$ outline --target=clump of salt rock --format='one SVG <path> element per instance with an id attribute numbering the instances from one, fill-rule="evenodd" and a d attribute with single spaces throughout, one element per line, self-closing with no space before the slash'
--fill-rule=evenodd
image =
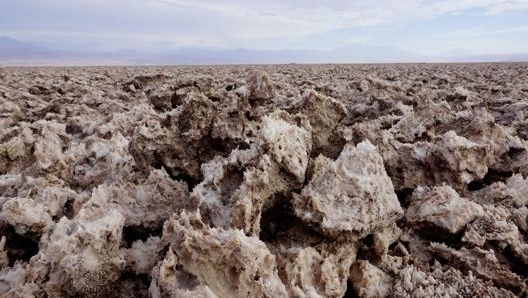
<path id="1" fill-rule="evenodd" d="M 528 293 L 528 168 L 526 64 L 459 65 L 319 65 L 104 68 L 5 68 L 0 79 L 0 296 L 5 297 L 464 297 L 525 297 Z"/>

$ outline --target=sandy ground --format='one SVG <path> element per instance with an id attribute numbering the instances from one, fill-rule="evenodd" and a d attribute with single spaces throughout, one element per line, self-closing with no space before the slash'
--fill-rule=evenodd
<path id="1" fill-rule="evenodd" d="M 267 66 L 8 68 L 0 69 L 0 297 L 527 297 L 528 271 L 528 64 L 405 64 L 399 65 L 295 65 Z"/>

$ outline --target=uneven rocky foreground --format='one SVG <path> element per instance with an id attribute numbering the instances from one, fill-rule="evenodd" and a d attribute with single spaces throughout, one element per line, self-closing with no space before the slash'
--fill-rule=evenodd
<path id="1" fill-rule="evenodd" d="M 528 293 L 528 64 L 418 65 L 236 66 L 208 67 L 11 68 L 0 71 L 0 297 L 439 297 L 526 297 Z"/>

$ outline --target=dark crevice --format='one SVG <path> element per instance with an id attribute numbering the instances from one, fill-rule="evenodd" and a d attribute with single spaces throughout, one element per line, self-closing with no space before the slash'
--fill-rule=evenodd
<path id="1" fill-rule="evenodd" d="M 278 234 L 291 228 L 295 224 L 296 218 L 294 214 L 293 206 L 290 201 L 280 201 L 279 203 L 265 211 L 262 215 L 260 224 L 261 230 L 259 237 L 262 241 L 266 242 L 270 242 L 277 238 Z"/>
<path id="2" fill-rule="evenodd" d="M 462 238 L 465 233 L 465 228 L 461 229 L 460 231 L 455 234 L 451 234 L 450 232 L 443 229 L 433 224 L 426 223 L 422 223 L 419 228 L 416 229 L 418 235 L 423 238 L 432 241 L 430 242 L 435 242 L 444 243 L 449 246 L 453 248 L 458 249 L 462 247 Z"/>
<path id="3" fill-rule="evenodd" d="M 344 148 L 347 142 L 344 138 L 341 137 L 336 135 L 330 140 L 331 145 L 319 147 L 320 148 L 314 148 L 310 153 L 310 157 L 316 159 L 320 154 L 332 160 L 336 160 L 340 155 Z"/>
<path id="4" fill-rule="evenodd" d="M 472 265 L 468 263 L 464 260 L 462 260 L 455 256 L 442 256 L 441 254 L 433 253 L 435 257 L 434 259 L 430 260 L 431 267 L 435 261 L 439 261 L 442 265 L 446 265 L 457 269 L 466 274 L 472 270 L 473 272 Z M 524 288 L 524 284 L 511 283 L 499 280 L 494 280 L 485 274 L 482 276 L 480 272 L 476 272 L 477 277 L 487 280 L 491 281 L 497 287 L 501 288 L 505 288 L 509 290 L 518 295 L 522 292 Z M 519 268 L 526 271 L 525 266 L 520 265 Z M 511 270 L 516 273 L 522 277 L 526 278 L 526 276 L 523 276 L 514 270 Z M 517 263 L 512 261 L 512 265 Z M 497 247 L 493 250 L 496 251 Z M 503 257 L 499 255 L 499 258 Z M 509 252 L 504 252 L 507 254 Z M 517 262 L 518 263 L 522 262 Z"/>
<path id="5" fill-rule="evenodd" d="M 68 199 L 65 203 L 63 210 L 64 216 L 65 216 L 69 219 L 72 219 L 74 216 L 74 210 L 73 206 L 75 201 L 75 199 Z"/>
<path id="6" fill-rule="evenodd" d="M 379 255 L 377 255 L 376 251 L 374 248 L 374 236 L 373 234 L 369 234 L 358 242 L 357 260 L 370 260 L 370 261 L 379 259 Z"/>
<path id="7" fill-rule="evenodd" d="M 507 154 L 511 159 L 515 159 L 517 158 L 525 152 L 525 148 L 511 147 L 510 146 L 509 152 L 508 150 Z"/>
<path id="8" fill-rule="evenodd" d="M 510 267 L 511 271 L 517 274 L 523 278 L 528 278 L 528 265 L 527 267 L 522 259 L 523 258 L 515 255 L 519 255 L 514 252 L 514 250 L 511 246 L 507 246 L 502 253 L 507 261 L 508 263 L 508 267 Z M 500 248 L 500 243 L 496 243 L 494 251 L 498 251 L 499 246 Z"/>
<path id="9" fill-rule="evenodd" d="M 81 134 L 83 130 L 82 126 L 79 124 L 74 123 L 70 123 L 66 125 L 65 130 L 67 134 L 73 135 L 77 134 Z"/>
<path id="10" fill-rule="evenodd" d="M 250 121 L 256 121 L 258 120 L 258 116 L 252 113 L 252 112 L 248 110 L 249 111 L 245 111 L 244 115 L 247 120 Z M 257 130 L 261 129 L 259 128 L 261 127 L 257 126 Z"/>
<path id="11" fill-rule="evenodd" d="M 156 150 L 153 154 L 153 159 L 151 165 L 153 167 L 156 169 L 160 169 L 164 167 L 163 160 L 161 154 L 157 151 Z"/>
<path id="12" fill-rule="evenodd" d="M 171 168 L 164 163 L 162 157 L 159 152 L 155 151 L 153 155 L 153 160 L 151 166 L 157 169 L 164 169 L 167 173 L 171 179 L 178 181 L 182 181 L 186 183 L 190 192 L 199 182 L 198 180 L 176 168 L 176 169 Z"/>
<path id="13" fill-rule="evenodd" d="M 411 198 L 414 190 L 410 188 L 405 188 L 395 191 L 396 194 L 401 206 L 405 208 L 407 208 L 410 204 L 411 202 Z"/>
<path id="14" fill-rule="evenodd" d="M 122 273 L 118 282 L 121 283 L 121 287 L 116 287 L 114 291 L 111 294 L 109 293 L 108 297 L 127 297 L 131 295 L 138 298 L 145 298 L 150 297 L 148 289 L 149 289 L 151 282 L 151 277 L 147 274 L 136 274 L 130 271 L 126 271 Z"/>
<path id="15" fill-rule="evenodd" d="M 214 96 L 210 96 L 209 99 L 213 102 L 221 102 L 223 99 L 220 97 Z"/>
<path id="16" fill-rule="evenodd" d="M 228 140 L 224 140 L 217 138 L 211 138 L 209 143 L 211 147 L 213 150 L 224 154 L 228 154 L 231 152 L 233 144 Z"/>
<path id="17" fill-rule="evenodd" d="M 20 235 L 16 233 L 14 227 L 10 225 L 0 226 L 0 235 L 6 236 L 6 241 L 5 248 L 7 255 L 9 259 L 9 266 L 12 266 L 18 261 L 28 262 L 31 258 L 38 253 L 39 249 L 38 245 L 38 241 L 26 236 Z"/>
<path id="18" fill-rule="evenodd" d="M 159 96 L 150 96 L 149 98 L 149 102 L 153 107 L 156 112 L 161 113 L 168 111 L 172 109 L 171 99 L 167 97 Z"/>
<path id="19" fill-rule="evenodd" d="M 215 138 L 211 137 L 211 138 L 207 140 L 207 145 L 211 150 L 214 155 L 218 154 L 225 157 L 229 156 L 234 149 L 245 150 L 250 148 L 249 144 L 239 139 L 232 139 L 226 138 L 228 139 Z"/>
<path id="20" fill-rule="evenodd" d="M 175 92 L 174 92 L 171 97 L 171 106 L 173 109 L 179 106 L 183 103 L 183 98 Z"/>
<path id="21" fill-rule="evenodd" d="M 141 226 L 125 226 L 123 229 L 123 244 L 128 248 L 132 246 L 135 241 L 140 240 L 144 242 L 150 237 L 156 236 L 161 237 L 163 229 L 162 226 L 152 229 Z"/>
<path id="22" fill-rule="evenodd" d="M 162 120 L 160 124 L 163 126 L 161 127 L 167 128 L 171 128 L 172 124 L 172 119 L 171 115 L 166 115 L 166 117 Z"/>
<path id="23" fill-rule="evenodd" d="M 363 243 L 364 244 L 369 247 L 373 245 L 374 243 L 374 235 L 372 234 L 367 235 L 362 241 Z"/>
<path id="24" fill-rule="evenodd" d="M 483 180 L 475 180 L 471 182 L 467 185 L 467 190 L 470 191 L 476 191 L 481 189 L 487 186 L 481 181 Z"/>
<path id="25" fill-rule="evenodd" d="M 194 188 L 195 186 L 199 184 L 199 181 L 191 176 L 187 174 L 183 173 L 179 173 L 175 175 L 170 172 L 170 170 L 166 169 L 166 170 L 171 178 L 172 179 L 178 181 L 182 181 L 186 183 L 188 188 L 188 191 L 191 192 Z"/>
<path id="26" fill-rule="evenodd" d="M 226 92 L 227 90 L 228 92 L 233 90 L 236 86 L 233 84 L 228 84 L 225 88 Z"/>
<path id="27" fill-rule="evenodd" d="M 392 251 L 397 247 L 395 246 L 399 246 L 397 245 L 401 243 L 398 241 L 397 241 L 392 243 L 388 246 L 388 250 L 391 251 Z"/>
<path id="28" fill-rule="evenodd" d="M 186 183 L 189 191 L 190 192 L 199 182 L 200 181 L 187 174 L 182 172 L 178 169 L 173 170 L 164 164 L 162 164 L 162 168 L 166 171 L 171 179 L 177 181 L 182 181 Z"/>
<path id="29" fill-rule="evenodd" d="M 513 175 L 513 172 L 509 171 L 505 172 L 493 169 L 489 169 L 485 176 L 480 180 L 476 180 L 469 183 L 467 186 L 468 191 L 476 191 L 484 188 L 496 182 L 503 182 L 505 181 Z"/>
<path id="30" fill-rule="evenodd" d="M 243 170 L 232 167 L 230 167 L 224 170 L 224 174 L 219 183 L 222 187 L 220 193 L 221 199 L 224 205 L 231 206 L 236 202 L 232 202 L 231 197 L 241 185 L 243 181 Z"/>
<path id="31" fill-rule="evenodd" d="M 177 121 L 177 125 L 179 128 L 181 133 L 184 133 L 188 131 L 192 128 L 192 120 L 193 116 L 191 112 L 187 110 L 184 110 L 180 115 Z"/>
<path id="32" fill-rule="evenodd" d="M 344 298 L 358 298 L 357 294 L 356 293 L 350 280 L 347 280 L 347 286 L 346 291 L 343 297 Z"/>

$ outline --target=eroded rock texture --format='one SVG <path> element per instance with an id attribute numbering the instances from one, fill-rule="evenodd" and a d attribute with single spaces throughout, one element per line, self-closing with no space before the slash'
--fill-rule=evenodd
<path id="1" fill-rule="evenodd" d="M 356 241 L 385 227 L 396 221 L 403 213 L 391 182 L 384 169 L 382 158 L 375 147 L 367 139 L 354 147 L 350 144 L 345 147 L 336 161 L 332 161 L 323 156 L 319 156 L 314 162 L 314 166 L 312 179 L 299 195 L 295 196 L 294 204 L 296 215 L 308 224 L 313 224 L 329 237 L 350 239 L 352 241 Z"/>
<path id="2" fill-rule="evenodd" d="M 198 297 L 211 298 L 234 297 L 526 297 L 528 293 L 528 101 L 527 64 L 327 65 L 64 68 L 5 68 L 0 79 L 0 297 Z"/>

